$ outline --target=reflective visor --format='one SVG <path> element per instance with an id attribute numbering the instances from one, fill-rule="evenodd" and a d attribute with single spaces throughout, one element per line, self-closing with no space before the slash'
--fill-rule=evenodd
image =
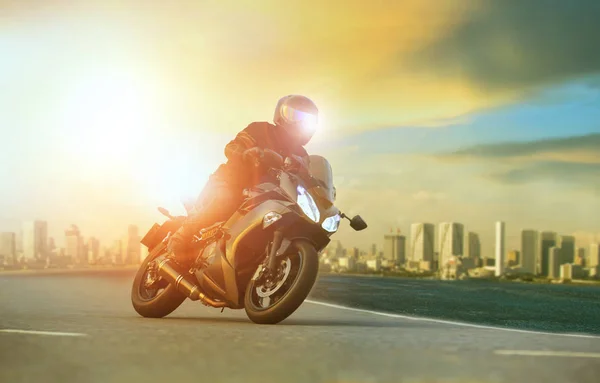
<path id="1" fill-rule="evenodd" d="M 303 125 L 314 126 L 317 124 L 317 116 L 311 113 L 298 110 L 291 107 L 287 105 L 283 105 L 281 112 L 283 117 L 290 122 L 295 123 L 302 123 Z"/>

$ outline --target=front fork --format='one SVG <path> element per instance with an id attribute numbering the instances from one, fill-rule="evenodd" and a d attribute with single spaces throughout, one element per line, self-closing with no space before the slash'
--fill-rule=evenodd
<path id="1" fill-rule="evenodd" d="M 263 262 L 264 267 L 258 268 L 252 280 L 256 280 L 264 275 L 269 275 L 273 276 L 277 274 L 277 258 L 286 253 L 291 243 L 289 239 L 285 238 L 282 230 L 278 229 L 273 232 L 273 240 L 269 249 L 265 262 Z"/>

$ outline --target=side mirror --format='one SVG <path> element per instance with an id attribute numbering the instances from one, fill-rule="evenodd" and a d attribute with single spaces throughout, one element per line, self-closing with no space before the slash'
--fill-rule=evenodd
<path id="1" fill-rule="evenodd" d="M 350 221 L 350 227 L 356 231 L 361 231 L 367 228 L 368 226 L 366 222 L 358 215 L 354 216 Z"/>
<path id="2" fill-rule="evenodd" d="M 172 219 L 173 218 L 167 209 L 163 208 L 164 207 L 159 207 L 158 210 L 159 212 L 167 217 Z"/>

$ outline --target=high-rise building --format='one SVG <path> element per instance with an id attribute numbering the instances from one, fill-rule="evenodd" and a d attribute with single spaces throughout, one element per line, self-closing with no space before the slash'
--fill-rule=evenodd
<path id="1" fill-rule="evenodd" d="M 13 232 L 2 232 L 0 235 L 0 265 L 3 263 L 10 265 L 16 263 L 16 234 Z"/>
<path id="2" fill-rule="evenodd" d="M 124 247 L 122 256 L 125 258 L 123 260 L 125 264 L 136 264 L 140 263 L 141 257 L 141 246 L 140 241 L 141 239 L 138 233 L 138 227 L 134 225 L 129 225 L 127 235 L 124 239 Z M 339 248 L 341 253 L 343 249 L 340 244 Z"/>
<path id="3" fill-rule="evenodd" d="M 600 246 L 598 243 L 594 243 L 590 245 L 590 252 L 588 257 L 587 258 L 586 266 L 589 267 L 596 267 L 600 265 Z"/>
<path id="4" fill-rule="evenodd" d="M 539 245 L 539 232 L 535 230 L 526 229 L 521 231 L 521 255 L 520 264 L 523 272 L 532 274 L 536 274 L 536 266 L 538 261 Z"/>
<path id="5" fill-rule="evenodd" d="M 575 258 L 575 237 L 570 235 L 561 235 L 558 239 L 557 244 L 561 249 L 561 257 L 560 263 L 561 265 L 566 263 L 570 264 L 574 262 Z"/>
<path id="6" fill-rule="evenodd" d="M 497 221 L 495 227 L 495 276 L 501 276 L 504 272 L 506 254 L 505 245 L 505 222 Z"/>
<path id="7" fill-rule="evenodd" d="M 93 237 L 90 237 L 87 244 L 87 257 L 88 263 L 92 263 L 93 264 L 97 263 L 100 257 L 100 242 L 97 238 Z"/>
<path id="8" fill-rule="evenodd" d="M 465 239 L 465 243 L 464 256 L 471 259 L 476 259 L 481 257 L 481 248 L 479 236 L 477 233 L 472 232 L 468 232 Z"/>
<path id="9" fill-rule="evenodd" d="M 548 255 L 548 272 L 547 276 L 550 278 L 559 278 L 561 254 L 560 255 L 561 250 L 560 247 L 554 246 L 549 248 Z"/>
<path id="10" fill-rule="evenodd" d="M 452 222 L 448 222 L 439 224 L 439 260 L 438 267 L 440 270 L 444 270 L 449 262 L 455 257 L 462 256 L 463 254 L 464 228 L 463 224 Z"/>
<path id="11" fill-rule="evenodd" d="M 384 235 L 384 254 L 383 258 L 389 261 L 391 261 L 396 265 L 403 265 L 406 261 L 406 241 L 405 236 L 401 235 Z"/>
<path id="12" fill-rule="evenodd" d="M 538 269 L 540 274 L 544 276 L 548 276 L 549 270 L 549 252 L 551 248 L 557 245 L 557 236 L 555 232 L 544 231 L 540 235 L 540 240 L 538 262 L 539 267 Z"/>
<path id="13" fill-rule="evenodd" d="M 582 247 L 578 247 L 576 250 L 576 255 L 574 263 L 577 265 L 584 267 L 586 266 L 586 249 Z"/>
<path id="14" fill-rule="evenodd" d="M 520 261 L 520 252 L 517 250 L 512 250 L 507 253 L 507 265 L 510 266 L 514 266 L 519 265 Z"/>
<path id="15" fill-rule="evenodd" d="M 111 256 L 111 259 L 112 263 L 117 264 L 123 264 L 123 240 L 116 240 L 113 242 L 113 246 L 110 252 Z"/>
<path id="16" fill-rule="evenodd" d="M 35 221 L 31 222 L 24 222 L 22 230 L 22 242 L 23 256 L 26 262 L 29 261 L 43 260 L 46 256 L 47 238 L 47 222 L 43 221 Z"/>
<path id="17" fill-rule="evenodd" d="M 378 254 L 377 250 L 377 246 L 376 244 L 372 244 L 371 248 L 371 252 L 370 255 L 373 256 L 377 256 Z"/>
<path id="18" fill-rule="evenodd" d="M 81 236 L 79 228 L 73 224 L 65 232 L 65 256 L 69 257 L 73 263 L 79 264 L 83 263 L 87 263 L 87 253 L 84 252 L 84 245 L 83 240 Z"/>
<path id="19" fill-rule="evenodd" d="M 415 262 L 432 262 L 434 257 L 434 225 L 430 223 L 416 223 L 411 225 L 411 232 L 410 255 L 409 260 Z"/>

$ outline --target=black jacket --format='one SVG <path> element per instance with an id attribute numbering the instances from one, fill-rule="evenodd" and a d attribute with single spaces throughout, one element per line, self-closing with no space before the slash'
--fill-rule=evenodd
<path id="1" fill-rule="evenodd" d="M 243 130 L 231 141 L 225 146 L 225 154 L 228 160 L 225 164 L 221 165 L 212 176 L 213 179 L 217 179 L 226 182 L 235 188 L 243 189 L 256 184 L 264 174 L 265 169 L 260 167 L 256 168 L 250 164 L 244 163 L 242 156 L 245 150 L 255 147 L 274 150 L 284 157 L 291 155 L 296 155 L 302 157 L 307 157 L 308 155 L 305 149 L 300 145 L 296 144 L 286 135 L 285 131 L 267 122 L 253 122 Z"/>

